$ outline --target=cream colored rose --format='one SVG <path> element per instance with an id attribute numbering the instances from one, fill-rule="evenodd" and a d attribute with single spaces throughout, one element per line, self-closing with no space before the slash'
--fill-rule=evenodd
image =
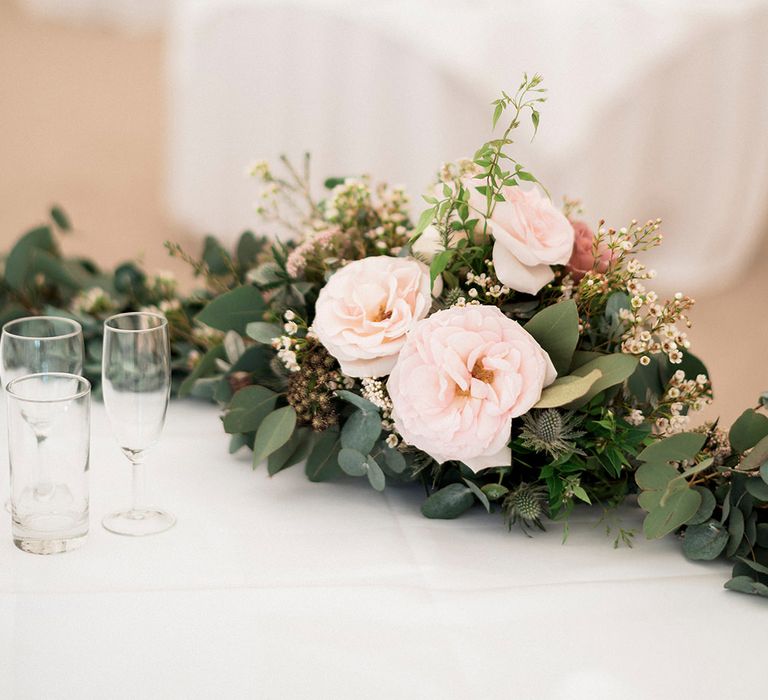
<path id="1" fill-rule="evenodd" d="M 428 268 L 422 263 L 412 258 L 398 258 L 386 256 L 373 256 L 350 263 L 333 274 L 320 292 L 316 305 L 316 313 L 313 328 L 320 341 L 332 356 L 338 360 L 343 373 L 351 377 L 379 377 L 389 374 L 405 341 L 406 334 L 419 319 L 425 318 L 431 308 L 430 279 Z"/>
<path id="2" fill-rule="evenodd" d="M 489 231 L 494 239 L 492 258 L 498 279 L 512 289 L 534 295 L 555 277 L 551 265 L 565 265 L 570 259 L 574 244 L 574 230 L 567 218 L 536 188 L 527 189 L 517 186 L 503 188 L 504 201 L 497 203 L 491 216 L 487 221 Z M 471 181 L 466 184 L 470 191 L 470 202 L 475 209 L 481 212 L 486 210 L 486 198 L 476 191 L 477 181 Z"/>

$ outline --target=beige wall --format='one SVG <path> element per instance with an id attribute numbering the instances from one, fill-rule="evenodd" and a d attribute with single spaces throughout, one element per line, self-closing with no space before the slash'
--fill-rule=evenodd
<path id="1" fill-rule="evenodd" d="M 9 0 L 0 0 L 0 247 L 5 250 L 21 231 L 38 220 L 53 200 L 65 206 L 78 230 L 64 242 L 67 251 L 87 253 L 106 265 L 139 254 L 150 268 L 164 267 L 180 271 L 183 267 L 167 259 L 161 242 L 170 237 L 189 245 L 192 240 L 167 220 L 163 202 L 165 116 L 163 74 L 163 42 L 159 36 L 130 36 L 99 29 L 67 27 L 33 21 L 23 16 Z M 694 314 L 693 349 L 709 364 L 717 394 L 716 403 L 706 414 L 730 421 L 745 407 L 752 406 L 759 390 L 768 388 L 768 245 L 736 288 L 725 294 L 701 298 Z"/>

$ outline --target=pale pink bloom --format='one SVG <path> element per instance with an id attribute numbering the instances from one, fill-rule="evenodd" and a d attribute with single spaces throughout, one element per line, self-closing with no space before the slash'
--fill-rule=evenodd
<path id="1" fill-rule="evenodd" d="M 525 189 L 519 186 L 509 186 L 502 189 L 505 201 L 496 202 L 491 218 L 487 219 L 488 229 L 494 239 L 492 257 L 497 277 L 504 284 L 514 290 L 534 295 L 554 278 L 551 265 L 565 265 L 571 257 L 574 241 L 574 231 L 569 221 L 538 188 Z M 473 208 L 483 214 L 486 210 L 486 199 L 475 189 L 481 181 L 467 180 L 464 185 L 470 189 L 470 202 Z"/>
<path id="2" fill-rule="evenodd" d="M 579 220 L 571 221 L 575 236 L 573 251 L 567 266 L 568 270 L 575 282 L 579 282 L 587 272 L 594 270 L 598 272 L 605 272 L 611 262 L 612 252 L 605 243 L 601 243 L 597 252 L 597 259 L 595 255 L 594 244 L 595 234 L 587 224 Z"/>
<path id="3" fill-rule="evenodd" d="M 458 459 L 473 470 L 510 464 L 511 452 L 509 446 L 512 419 L 529 411 L 539 400 L 543 389 L 557 377 L 549 357 L 528 332 L 494 306 L 465 306 L 446 309 L 418 322 L 410 333 L 386 385 L 394 408 L 392 413 L 396 429 L 406 442 L 429 454 L 439 462 Z"/>
<path id="4" fill-rule="evenodd" d="M 344 374 L 351 377 L 381 377 L 390 372 L 405 341 L 406 334 L 417 321 L 428 314 L 432 301 L 429 270 L 424 264 L 412 258 L 398 258 L 387 256 L 372 256 L 348 264 L 333 274 L 320 292 L 316 305 L 316 313 L 313 328 L 319 340 L 332 356 L 337 359 Z"/>

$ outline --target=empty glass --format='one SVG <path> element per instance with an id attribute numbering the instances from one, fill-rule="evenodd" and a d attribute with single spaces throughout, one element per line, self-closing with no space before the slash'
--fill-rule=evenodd
<path id="1" fill-rule="evenodd" d="M 80 546 L 88 531 L 88 482 L 90 430 L 90 383 L 82 377 L 66 373 L 42 373 L 13 379 L 6 387 L 11 488 L 12 533 L 14 544 L 22 550 L 37 554 L 51 554 L 69 551 Z"/>
<path id="2" fill-rule="evenodd" d="M 4 387 L 15 378 L 27 375 L 49 372 L 60 372 L 81 375 L 83 367 L 83 338 L 81 325 L 74 320 L 53 316 L 22 317 L 4 324 L 0 336 L 0 381 Z M 10 512 L 10 503 L 6 501 L 6 507 Z"/>
<path id="3" fill-rule="evenodd" d="M 102 367 L 102 386 L 104 401 L 117 442 L 132 466 L 133 502 L 129 509 L 106 516 L 102 521 L 105 528 L 113 533 L 132 536 L 141 536 L 162 532 L 175 525 L 175 517 L 165 511 L 144 505 L 144 460 L 146 451 L 156 444 L 163 430 L 169 398 L 171 378 L 170 347 L 167 320 L 161 315 L 142 312 L 116 314 L 105 321 Z"/>

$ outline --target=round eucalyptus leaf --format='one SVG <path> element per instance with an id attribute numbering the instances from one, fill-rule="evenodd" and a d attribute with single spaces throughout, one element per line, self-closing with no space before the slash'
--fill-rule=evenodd
<path id="1" fill-rule="evenodd" d="M 374 489 L 378 491 L 383 491 L 386 484 L 386 478 L 384 473 L 376 461 L 369 455 L 367 459 L 367 474 L 369 482 Z"/>
<path id="2" fill-rule="evenodd" d="M 457 517 L 473 505 L 475 499 L 469 488 L 465 484 L 454 483 L 448 485 L 429 496 L 422 506 L 421 511 L 424 516 L 435 519 L 452 519 Z"/>
<path id="3" fill-rule="evenodd" d="M 341 433 L 341 439 L 342 447 L 354 449 L 364 454 L 369 453 L 372 449 L 381 432 L 381 419 L 378 413 L 369 413 L 364 411 L 358 410 L 349 417 L 343 427 Z"/>
<path id="4" fill-rule="evenodd" d="M 706 488 L 699 486 L 694 487 L 694 489 L 701 494 L 702 498 L 701 504 L 695 514 L 687 523 L 689 526 L 704 523 L 711 517 L 716 505 L 716 500 L 714 494 Z"/>
<path id="5" fill-rule="evenodd" d="M 684 553 L 689 559 L 698 560 L 713 560 L 721 554 L 729 539 L 729 535 L 726 529 L 715 520 L 708 520 L 707 522 L 690 526 L 686 529 L 682 547 Z"/>
<path id="6" fill-rule="evenodd" d="M 357 477 L 363 476 L 367 473 L 366 456 L 354 449 L 350 448 L 342 448 L 339 453 L 338 458 L 338 463 L 342 470 L 350 476 Z"/>
<path id="7" fill-rule="evenodd" d="M 730 536 L 726 552 L 726 556 L 730 557 L 735 554 L 744 536 L 745 522 L 742 511 L 738 508 L 732 508 L 728 523 L 728 531 Z"/>

